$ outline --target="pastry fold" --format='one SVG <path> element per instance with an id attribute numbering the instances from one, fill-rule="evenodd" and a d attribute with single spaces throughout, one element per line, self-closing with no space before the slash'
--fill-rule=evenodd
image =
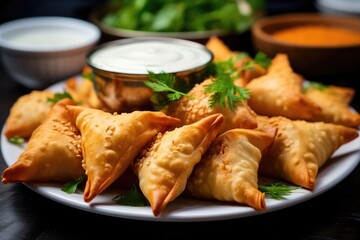
<path id="1" fill-rule="evenodd" d="M 143 111 L 135 111 L 130 113 L 112 114 L 101 110 L 77 106 L 68 106 L 69 113 L 80 132 L 82 137 L 82 150 L 84 158 L 84 167 L 87 180 L 84 192 L 84 201 L 89 202 L 102 192 L 120 176 L 124 173 L 139 152 L 141 148 L 159 132 L 162 132 L 171 128 L 179 123 L 178 119 L 170 117 L 161 112 Z"/>
<path id="2" fill-rule="evenodd" d="M 213 114 L 220 113 L 224 116 L 224 123 L 220 132 L 224 132 L 227 130 L 235 128 L 244 128 L 251 129 L 256 128 L 256 114 L 248 105 L 246 101 L 244 101 L 237 103 L 237 107 L 233 112 L 228 108 L 223 108 L 217 105 L 213 108 L 209 108 L 209 100 L 211 96 L 209 93 L 205 93 L 205 86 L 211 84 L 212 79 L 206 79 L 201 83 L 194 86 L 188 93 L 191 97 L 183 97 L 177 101 L 172 102 L 163 109 L 161 110 L 166 114 L 180 119 L 182 125 L 190 124 L 195 122 L 205 117 Z"/>
<path id="3" fill-rule="evenodd" d="M 250 98 L 248 101 L 249 106 L 259 115 L 272 116 L 282 116 L 291 119 L 298 120 L 296 119 L 307 120 L 312 119 L 321 114 L 321 107 L 308 98 L 302 91 L 303 78 L 292 71 L 288 61 L 287 55 L 279 54 L 272 60 L 272 64 L 269 68 L 267 74 L 251 80 L 246 86 L 251 92 Z"/>
<path id="4" fill-rule="evenodd" d="M 2 175 L 2 183 L 21 182 L 66 182 L 77 178 L 84 174 L 84 170 L 81 163 L 82 159 L 81 146 L 81 137 L 79 132 L 75 126 L 70 120 L 66 107 L 68 105 L 76 105 L 71 99 L 62 99 L 53 106 L 42 124 L 34 130 L 24 150 L 20 155 L 16 162 L 5 170 Z"/>
<path id="5" fill-rule="evenodd" d="M 159 134 L 149 146 L 143 150 L 139 157 L 134 161 L 133 168 L 139 180 L 139 185 L 142 192 L 150 203 L 154 216 L 158 216 L 166 206 L 183 192 L 186 186 L 187 180 L 191 173 L 194 167 L 199 161 L 217 135 L 224 120 L 222 114 L 213 114 L 193 123 L 176 128 L 172 131 L 168 131 L 163 134 Z"/>
<path id="6" fill-rule="evenodd" d="M 34 90 L 29 93 L 24 95 L 17 99 L 17 100 L 11 108 L 9 115 L 6 120 L 6 124 L 4 133 L 7 138 L 16 137 L 20 137 L 26 139 L 30 138 L 33 131 L 42 123 L 49 112 L 53 104 L 46 99 L 53 97 L 54 93 L 50 91 L 44 90 L 42 91 Z"/>
<path id="7" fill-rule="evenodd" d="M 247 129 L 236 129 L 230 130 L 217 137 L 207 152 L 199 163 L 195 167 L 193 172 L 188 181 L 186 189 L 186 193 L 193 197 L 205 199 L 215 199 L 220 201 L 235 202 L 249 206 L 257 210 L 261 211 L 266 209 L 265 194 L 258 190 L 258 170 L 260 161 L 273 141 L 277 130 L 274 128 L 265 132 Z"/>
<path id="8" fill-rule="evenodd" d="M 314 121 L 320 121 L 348 126 L 349 127 L 358 127 L 360 124 L 360 114 L 352 110 L 349 105 L 356 91 L 352 88 L 343 87 L 335 86 L 328 86 L 323 89 L 309 88 L 304 92 L 306 96 L 317 104 L 322 108 L 322 113 L 319 115 L 309 120 Z"/>
<path id="9" fill-rule="evenodd" d="M 266 129 L 270 127 L 276 127 L 278 131 L 273 144 L 266 156 L 261 160 L 258 173 L 263 174 L 287 181 L 294 184 L 311 190 L 316 187 L 316 177 L 319 170 L 324 164 L 340 146 L 353 140 L 359 135 L 357 130 L 346 126 L 320 122 L 309 122 L 301 120 L 292 120 L 282 117 L 270 117 L 258 116 L 258 129 Z"/>

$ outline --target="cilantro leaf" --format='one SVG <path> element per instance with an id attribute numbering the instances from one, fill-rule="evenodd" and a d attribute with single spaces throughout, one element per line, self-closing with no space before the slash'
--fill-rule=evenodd
<path id="1" fill-rule="evenodd" d="M 259 65 L 265 69 L 267 69 L 271 64 L 271 58 L 269 58 L 266 54 L 262 52 L 258 52 L 255 57 L 254 59 L 254 63 Z"/>
<path id="2" fill-rule="evenodd" d="M 143 194 L 140 192 L 135 184 L 134 183 L 130 189 L 114 197 L 113 199 L 117 204 L 129 206 L 149 206 L 149 203 Z"/>
<path id="3" fill-rule="evenodd" d="M 247 70 L 251 71 L 255 70 L 255 65 L 258 65 L 265 69 L 266 69 L 270 66 L 271 62 L 271 58 L 267 57 L 267 55 L 262 52 L 258 52 L 255 57 L 253 61 L 249 61 L 244 63 L 240 70 Z"/>
<path id="4" fill-rule="evenodd" d="M 238 72 L 233 63 L 232 59 L 228 59 L 228 60 L 215 63 L 215 73 L 212 79 L 212 83 L 205 87 L 205 93 L 210 93 L 209 106 L 213 109 L 218 103 L 222 108 L 226 108 L 228 106 L 231 111 L 234 111 L 237 103 L 245 100 L 250 98 L 250 92 L 248 89 L 235 85 L 234 79 L 238 77 Z"/>
<path id="5" fill-rule="evenodd" d="M 151 100 L 154 104 L 154 108 L 157 110 L 161 109 L 169 103 L 177 100 L 184 96 L 191 97 L 185 93 L 181 91 L 182 85 L 180 85 L 181 79 L 177 79 L 175 75 L 163 72 L 157 74 L 151 71 L 148 71 L 148 80 L 144 81 L 144 84 L 148 87 L 155 93 L 151 96 Z"/>
<path id="6" fill-rule="evenodd" d="M 80 184 L 84 181 L 85 177 L 83 176 L 81 176 L 76 179 L 72 181 L 70 181 L 64 184 L 64 186 L 60 189 L 63 191 L 69 194 L 75 193 L 77 191 L 79 184 Z"/>
<path id="7" fill-rule="evenodd" d="M 236 107 L 236 103 L 250 98 L 250 92 L 248 89 L 240 87 L 235 85 L 233 79 L 228 75 L 223 74 L 220 77 L 212 79 L 212 83 L 205 87 L 205 92 L 208 93 L 212 93 L 212 94 L 209 100 L 209 107 L 213 108 L 218 104 L 223 108 L 229 107 L 232 112 Z"/>

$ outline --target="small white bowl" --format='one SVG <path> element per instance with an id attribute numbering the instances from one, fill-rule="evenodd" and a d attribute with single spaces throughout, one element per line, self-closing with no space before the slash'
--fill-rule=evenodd
<path id="1" fill-rule="evenodd" d="M 1 59 L 6 70 L 13 79 L 25 86 L 34 89 L 43 88 L 59 81 L 80 73 L 85 64 L 86 55 L 91 48 L 94 47 L 100 38 L 101 33 L 97 26 L 89 22 L 74 18 L 45 16 L 47 17 L 34 17 L 15 20 L 0 25 L 0 41 Z"/>

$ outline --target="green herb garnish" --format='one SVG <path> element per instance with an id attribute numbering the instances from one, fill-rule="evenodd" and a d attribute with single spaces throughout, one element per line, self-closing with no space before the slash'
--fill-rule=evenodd
<path id="1" fill-rule="evenodd" d="M 328 88 L 329 88 L 329 86 L 322 83 L 310 81 L 304 88 L 303 91 L 305 92 L 309 90 L 311 88 L 322 91 Z"/>
<path id="2" fill-rule="evenodd" d="M 135 184 L 134 183 L 130 189 L 114 197 L 113 199 L 117 204 L 129 206 L 149 206 L 149 203 L 142 193 L 140 192 Z"/>
<path id="3" fill-rule="evenodd" d="M 205 92 L 208 93 L 212 93 L 212 94 L 209 100 L 209 107 L 214 108 L 218 103 L 222 108 L 226 108 L 227 105 L 232 112 L 236 107 L 236 103 L 240 102 L 244 100 L 249 99 L 250 95 L 250 91 L 246 88 L 239 87 L 234 84 L 234 81 L 230 75 L 221 73 L 216 76 L 218 77 L 212 79 L 212 83 L 205 87 Z"/>
<path id="4" fill-rule="evenodd" d="M 261 192 L 265 192 L 266 195 L 269 195 L 269 197 L 275 199 L 279 200 L 286 199 L 285 196 L 290 195 L 292 191 L 298 189 L 302 187 L 290 187 L 281 182 L 277 182 L 269 185 L 259 185 L 258 188 Z"/>
<path id="5" fill-rule="evenodd" d="M 233 63 L 232 58 L 227 60 L 213 64 L 215 65 L 215 73 L 212 79 L 212 83 L 205 87 L 205 93 L 210 93 L 209 105 L 212 109 L 218 104 L 223 108 L 229 107 L 232 112 L 236 107 L 236 103 L 249 99 L 250 95 L 250 91 L 246 88 L 240 87 L 235 85 L 234 80 L 239 77 L 238 72 Z"/>
<path id="6" fill-rule="evenodd" d="M 245 63 L 244 64 L 241 68 L 241 70 L 248 70 L 252 71 L 255 70 L 255 65 L 258 65 L 265 69 L 266 69 L 270 66 L 271 62 L 271 60 L 267 55 L 262 52 L 258 52 L 255 57 L 253 61 L 249 61 Z"/>
<path id="7" fill-rule="evenodd" d="M 259 65 L 265 69 L 267 69 L 271 64 L 271 58 L 269 58 L 266 54 L 262 52 L 258 52 L 255 57 L 254 59 L 254 63 Z"/>
<path id="8" fill-rule="evenodd" d="M 180 90 L 184 86 L 180 85 L 180 81 L 175 75 L 163 72 L 157 74 L 151 71 L 148 71 L 148 80 L 144 81 L 144 84 L 150 88 L 151 88 L 154 93 L 151 97 L 151 101 L 154 103 L 154 107 L 157 111 L 162 108 L 171 102 L 179 99 L 184 96 L 191 97 Z"/>
<path id="9" fill-rule="evenodd" d="M 82 78 L 89 80 L 91 80 L 92 81 L 94 77 L 94 73 L 92 72 L 88 72 L 90 73 L 82 73 Z"/>
<path id="10" fill-rule="evenodd" d="M 47 98 L 48 101 L 54 103 L 56 103 L 61 100 L 65 98 L 68 98 L 73 100 L 72 96 L 66 91 L 62 92 L 64 93 L 55 93 L 53 98 Z"/>
<path id="11" fill-rule="evenodd" d="M 71 194 L 77 192 L 77 191 L 79 184 L 80 184 L 84 181 L 85 177 L 84 176 L 80 176 L 80 177 L 76 179 L 66 183 L 64 185 L 61 189 L 63 191 L 69 194 Z"/>
<path id="12" fill-rule="evenodd" d="M 25 139 L 21 137 L 12 137 L 8 139 L 9 142 L 13 144 L 19 145 L 19 146 L 25 143 Z"/>

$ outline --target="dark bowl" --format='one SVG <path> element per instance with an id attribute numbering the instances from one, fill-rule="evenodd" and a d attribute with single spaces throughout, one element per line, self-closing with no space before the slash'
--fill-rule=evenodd
<path id="1" fill-rule="evenodd" d="M 292 43 L 275 39 L 272 34 L 277 31 L 297 26 L 308 25 L 320 25 L 345 29 L 354 31 L 360 33 L 360 18 L 347 16 L 331 15 L 312 13 L 294 13 L 288 14 L 277 15 L 261 18 L 254 23 L 251 30 L 253 48 L 257 51 L 262 51 L 270 57 L 274 57 L 278 53 L 283 53 L 287 54 L 294 71 L 308 78 L 317 77 L 325 77 L 337 75 L 345 75 L 352 74 L 359 71 L 360 55 L 360 44 L 334 46 L 308 45 L 304 45 Z"/>

